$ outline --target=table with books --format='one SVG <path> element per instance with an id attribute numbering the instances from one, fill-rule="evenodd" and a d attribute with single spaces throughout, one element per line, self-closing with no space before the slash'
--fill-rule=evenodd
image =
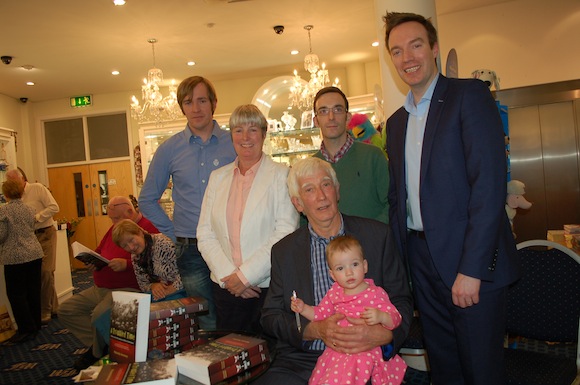
<path id="1" fill-rule="evenodd" d="M 105 363 L 99 370 L 94 383 L 98 385 L 132 384 L 171 385 L 223 385 L 244 384 L 253 380 L 268 369 L 270 358 L 266 341 L 245 333 L 226 331 L 207 331 L 199 329 L 198 314 L 207 311 L 207 302 L 201 297 L 188 297 L 174 300 L 151 303 L 149 294 L 115 291 L 113 295 L 113 303 L 111 315 L 111 326 L 109 363 Z"/>

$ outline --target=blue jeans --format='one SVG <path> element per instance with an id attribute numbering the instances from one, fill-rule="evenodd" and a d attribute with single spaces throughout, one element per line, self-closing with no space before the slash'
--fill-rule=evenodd
<path id="1" fill-rule="evenodd" d="M 177 264 L 182 280 L 183 284 L 188 296 L 197 296 L 205 298 L 208 302 L 209 308 L 209 313 L 199 317 L 200 327 L 205 330 L 216 330 L 216 314 L 212 291 L 212 282 L 210 278 L 210 272 L 198 249 L 196 244 L 186 244 L 176 241 L 175 244 L 175 252 L 177 259 Z"/>

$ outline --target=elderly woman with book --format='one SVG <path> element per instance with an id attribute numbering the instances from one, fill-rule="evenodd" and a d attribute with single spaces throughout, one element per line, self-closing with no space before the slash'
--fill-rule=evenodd
<path id="1" fill-rule="evenodd" d="M 151 234 L 131 220 L 121 220 L 114 228 L 112 234 L 113 242 L 126 251 L 130 253 L 136 278 L 141 291 L 152 295 L 152 301 L 166 300 L 185 297 L 186 295 L 177 266 L 174 243 L 166 236 L 162 234 Z"/>

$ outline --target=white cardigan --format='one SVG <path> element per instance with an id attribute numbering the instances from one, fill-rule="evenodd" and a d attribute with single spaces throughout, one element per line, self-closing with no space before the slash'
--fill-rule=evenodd
<path id="1" fill-rule="evenodd" d="M 241 244 L 242 264 L 239 268 L 252 286 L 268 287 L 270 282 L 271 260 L 271 248 L 278 241 L 299 227 L 299 216 L 290 200 L 286 180 L 289 169 L 284 165 L 275 162 L 263 153 L 261 162 L 254 179 L 247 199 L 242 219 L 240 239 Z M 226 209 L 236 161 L 212 172 L 204 196 L 197 231 L 198 247 L 211 272 L 212 281 L 221 285 L 221 279 L 233 273 L 237 269 L 232 260 L 226 213 Z"/>

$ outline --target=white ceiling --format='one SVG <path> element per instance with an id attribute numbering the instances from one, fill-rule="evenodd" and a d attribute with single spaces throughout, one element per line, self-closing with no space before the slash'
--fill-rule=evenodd
<path id="1" fill-rule="evenodd" d="M 0 54 L 14 57 L 10 65 L 0 64 L 0 94 L 15 98 L 25 97 L 34 102 L 80 95 L 137 90 L 153 61 L 150 38 L 159 40 L 155 46 L 156 66 L 162 69 L 166 80 L 179 80 L 192 75 L 203 75 L 214 81 L 251 76 L 276 75 L 302 66 L 302 60 L 308 49 L 308 36 L 303 25 L 312 24 L 312 48 L 330 68 L 351 62 L 378 58 L 377 48 L 370 46 L 377 38 L 373 0 L 130 0 L 123 7 L 115 7 L 111 0 L 0 0 Z M 436 0 L 438 15 L 511 0 Z M 279 35 L 272 30 L 274 25 L 285 25 L 285 32 Z M 288 53 L 293 49 L 301 50 L 295 57 Z M 198 64 L 188 68 L 186 62 L 192 60 Z M 121 71 L 119 76 L 111 76 L 113 70 Z M 34 87 L 25 85 L 27 81 L 36 82 Z M 28 65 L 34 66 L 32 70 L 23 69 Z"/>

